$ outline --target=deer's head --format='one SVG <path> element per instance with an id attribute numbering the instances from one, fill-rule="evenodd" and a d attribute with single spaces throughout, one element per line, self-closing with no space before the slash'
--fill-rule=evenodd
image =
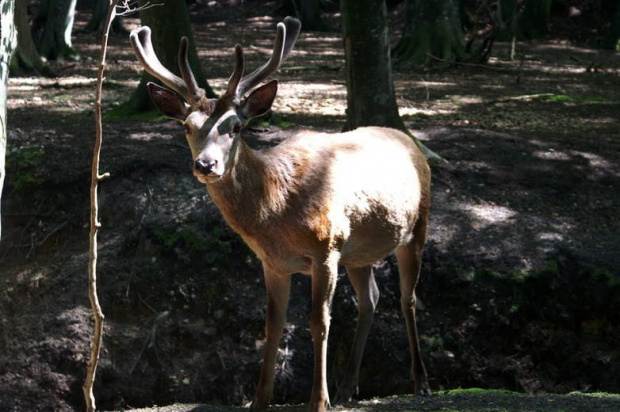
<path id="1" fill-rule="evenodd" d="M 194 157 L 193 173 L 202 183 L 214 183 L 223 177 L 233 166 L 241 131 L 253 117 L 260 116 L 269 110 L 277 92 L 277 81 L 273 80 L 259 87 L 256 87 L 277 70 L 282 61 L 286 58 L 292 49 L 301 27 L 299 20 L 287 16 L 277 27 L 275 43 L 272 54 L 268 62 L 252 73 L 244 77 L 244 57 L 243 48 L 237 44 L 235 48 L 236 65 L 225 92 L 219 99 L 206 99 L 205 90 L 199 87 L 189 65 L 187 56 L 188 46 L 187 38 L 182 38 L 179 49 L 179 68 L 181 78 L 164 67 L 156 56 L 152 46 L 150 29 L 146 26 L 131 33 L 130 41 L 137 56 L 146 71 L 162 82 L 167 88 L 154 83 L 148 83 L 149 93 L 154 103 L 163 114 L 182 123 Z"/>

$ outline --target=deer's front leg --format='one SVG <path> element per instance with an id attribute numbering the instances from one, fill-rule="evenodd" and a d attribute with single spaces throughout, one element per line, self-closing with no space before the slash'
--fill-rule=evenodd
<path id="1" fill-rule="evenodd" d="M 275 366 L 280 341 L 283 331 L 289 299 L 290 287 L 290 275 L 281 275 L 270 270 L 267 265 L 263 265 L 267 294 L 267 303 L 266 326 L 265 331 L 266 335 L 266 339 L 263 362 L 255 396 L 252 403 L 251 410 L 258 411 L 266 409 L 273 395 L 275 371 Z"/>
<path id="2" fill-rule="evenodd" d="M 315 262 L 313 266 L 312 277 L 312 300 L 311 331 L 314 347 L 314 377 L 310 408 L 310 412 L 324 412 L 329 405 L 329 397 L 327 385 L 326 367 L 327 359 L 327 348 L 330 320 L 330 310 L 337 280 L 337 267 L 339 255 L 337 257 L 334 253 L 322 262 Z"/>

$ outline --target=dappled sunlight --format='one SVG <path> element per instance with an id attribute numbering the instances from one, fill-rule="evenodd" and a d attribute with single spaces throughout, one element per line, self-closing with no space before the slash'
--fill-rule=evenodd
<path id="1" fill-rule="evenodd" d="M 620 171 L 618 171 L 616 165 L 608 159 L 596 154 L 588 152 L 573 150 L 566 150 L 564 151 L 551 148 L 546 150 L 532 151 L 532 157 L 546 161 L 552 160 L 553 161 L 572 162 L 578 164 L 574 167 L 582 168 L 579 164 L 579 159 L 586 159 L 589 171 L 586 177 L 590 178 L 606 176 L 620 177 Z"/>
<path id="2" fill-rule="evenodd" d="M 620 74 L 620 67 L 612 61 L 618 56 L 614 51 L 608 50 L 593 49 L 575 46 L 564 42 L 521 42 L 516 45 L 517 58 L 510 61 L 508 51 L 510 47 L 509 43 L 499 42 L 494 45 L 494 55 L 489 58 L 489 68 L 494 67 L 502 71 L 510 71 L 526 73 L 540 72 L 549 74 L 570 75 L 580 75 L 594 70 L 594 66 L 598 72 Z"/>
<path id="3" fill-rule="evenodd" d="M 563 234 L 556 232 L 550 232 L 546 231 L 537 234 L 537 239 L 544 242 L 561 242 L 565 240 L 565 236 Z"/>
<path id="4" fill-rule="evenodd" d="M 294 82 L 287 82 L 279 84 L 278 97 L 274 103 L 273 107 L 276 113 L 287 114 L 300 114 L 332 116 L 344 116 L 346 112 L 346 89 L 344 85 L 340 84 L 306 84 Z"/>
<path id="5" fill-rule="evenodd" d="M 278 94 L 272 106 L 274 113 L 285 115 L 290 114 L 314 116 L 344 116 L 346 108 L 346 87 L 342 84 L 333 83 L 329 84 L 321 83 L 304 83 L 285 77 L 279 79 L 278 90 Z M 225 92 L 228 82 L 228 78 L 217 78 L 208 80 L 211 86 L 215 92 L 221 95 Z"/>
<path id="6" fill-rule="evenodd" d="M 94 99 L 89 96 L 76 96 L 65 93 L 58 93 L 54 96 L 50 98 L 44 95 L 33 95 L 27 92 L 27 94 L 11 99 L 7 105 L 8 109 L 13 109 L 27 107 L 38 107 L 53 112 L 70 114 L 72 113 L 92 110 L 93 102 Z"/>
<path id="7" fill-rule="evenodd" d="M 532 153 L 532 156 L 543 160 L 549 160 L 570 161 L 572 157 L 563 152 L 554 150 L 555 149 L 551 149 L 544 151 L 536 151 Z"/>
<path id="8" fill-rule="evenodd" d="M 413 79 L 408 76 L 406 77 L 397 76 L 394 80 L 396 95 L 404 94 L 413 89 L 419 91 L 423 90 L 430 95 L 433 91 L 458 87 L 458 84 L 454 82 L 444 81 L 427 81 L 421 77 L 417 79 Z"/>
<path id="9" fill-rule="evenodd" d="M 470 104 L 480 104 L 484 102 L 485 100 L 483 97 L 474 95 L 449 95 L 448 98 L 457 104 L 463 104 L 461 105 Z"/>
<path id="10" fill-rule="evenodd" d="M 464 203 L 456 205 L 456 209 L 464 211 L 472 220 L 472 226 L 476 229 L 486 228 L 487 226 L 514 223 L 514 219 L 517 214 L 515 211 L 505 207 L 489 204 L 479 204 Z"/>
<path id="11" fill-rule="evenodd" d="M 617 164 L 610 161 L 597 154 L 580 151 L 570 151 L 575 156 L 580 156 L 588 161 L 588 166 L 592 169 L 602 171 L 611 176 L 620 177 L 620 170 L 618 170 Z"/>
<path id="12" fill-rule="evenodd" d="M 229 47 L 224 47 L 219 49 L 207 50 L 203 49 L 197 51 L 199 58 L 204 59 L 207 61 L 214 58 L 225 58 L 230 59 L 231 68 L 234 67 L 234 44 Z M 247 50 L 244 49 L 244 54 L 246 57 L 252 55 L 251 49 Z M 210 66 L 208 64 L 204 66 L 207 68 Z"/>
<path id="13" fill-rule="evenodd" d="M 136 133 L 131 133 L 126 137 L 130 140 L 143 141 L 149 142 L 147 141 L 160 140 L 171 140 L 175 137 L 170 134 L 166 134 L 155 132 L 138 132 Z"/>
<path id="14" fill-rule="evenodd" d="M 539 50 L 543 51 L 548 50 L 554 50 L 559 51 L 563 53 L 569 52 L 577 54 L 593 55 L 597 55 L 600 51 L 596 49 L 590 49 L 581 47 L 573 46 L 568 42 L 562 41 L 560 42 L 556 41 L 547 43 L 533 44 L 532 46 L 535 50 Z"/>
<path id="15" fill-rule="evenodd" d="M 400 116 L 406 118 L 408 117 L 422 115 L 427 116 L 431 116 L 442 113 L 443 114 L 447 114 L 451 111 L 443 110 L 444 111 L 424 109 L 417 108 L 410 104 L 400 104 L 404 102 L 399 102 L 398 106 L 399 108 L 399 112 Z M 410 102 L 405 102 L 408 103 Z"/>

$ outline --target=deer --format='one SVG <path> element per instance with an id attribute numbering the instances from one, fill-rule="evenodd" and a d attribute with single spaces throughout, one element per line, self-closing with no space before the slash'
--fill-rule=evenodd
<path id="1" fill-rule="evenodd" d="M 311 276 L 311 305 L 310 326 L 314 355 L 314 365 L 310 412 L 324 412 L 330 405 L 327 381 L 327 347 L 332 303 L 340 266 L 344 266 L 356 295 L 358 312 L 355 333 L 346 371 L 336 393 L 335 402 L 349 402 L 357 389 L 362 357 L 380 293 L 370 265 L 394 252 L 397 261 L 401 294 L 401 308 L 406 322 L 411 358 L 410 372 L 416 394 L 430 395 L 431 391 L 420 351 L 416 321 L 416 293 L 429 217 L 430 201 L 430 169 L 424 156 L 412 139 L 402 131 L 380 127 L 365 127 L 341 133 L 302 131 L 272 147 L 254 150 L 245 142 L 242 132 L 250 120 L 269 111 L 277 93 L 278 80 L 268 80 L 290 53 L 301 29 L 299 20 L 288 17 L 277 25 L 273 51 L 267 62 L 245 77 L 244 48 L 238 44 L 234 48 L 235 66 L 224 93 L 220 98 L 207 98 L 204 89 L 199 87 L 187 60 L 188 40 L 182 37 L 179 49 L 179 76 L 164 67 L 154 52 L 149 27 L 136 28 L 130 35 L 130 43 L 142 67 L 163 84 L 149 83 L 147 87 L 154 103 L 163 114 L 182 123 L 192 156 L 194 177 L 203 184 L 228 225 L 241 236 L 261 261 L 267 297 L 264 353 L 259 379 L 251 405 L 252 412 L 266 410 L 273 396 L 276 361 L 288 307 L 292 274 L 301 273 Z"/>

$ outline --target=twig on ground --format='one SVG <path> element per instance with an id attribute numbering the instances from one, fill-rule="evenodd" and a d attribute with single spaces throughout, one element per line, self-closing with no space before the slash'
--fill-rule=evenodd
<path id="1" fill-rule="evenodd" d="M 170 316 L 170 311 L 164 311 L 157 315 L 153 321 L 153 325 L 146 339 L 136 360 L 130 369 L 128 373 L 130 376 L 138 365 L 144 354 L 147 349 L 153 348 L 156 358 L 163 367 L 163 363 L 161 360 L 157 351 L 156 345 L 157 337 L 157 331 L 159 324 Z M 154 309 L 148 307 L 152 310 Z"/>

